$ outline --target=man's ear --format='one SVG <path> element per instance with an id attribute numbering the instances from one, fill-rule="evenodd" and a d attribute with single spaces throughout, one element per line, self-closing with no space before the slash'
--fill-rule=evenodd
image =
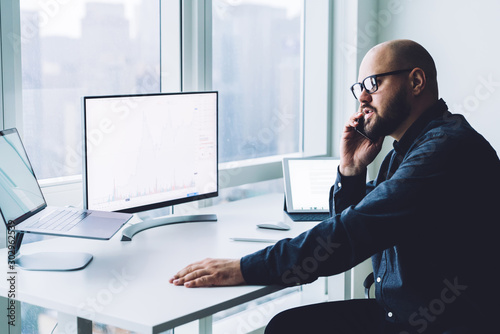
<path id="1" fill-rule="evenodd" d="M 410 78 L 411 82 L 410 82 L 413 95 L 417 96 L 421 94 L 424 89 L 426 85 L 426 77 L 425 73 L 422 69 L 417 67 L 418 68 L 414 68 L 410 74 Z"/>

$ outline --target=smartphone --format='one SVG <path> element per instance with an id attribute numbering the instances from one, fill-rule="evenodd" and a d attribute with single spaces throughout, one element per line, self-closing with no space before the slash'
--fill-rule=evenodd
<path id="1" fill-rule="evenodd" d="M 364 117 L 362 117 L 357 120 L 358 121 L 358 125 L 355 129 L 357 132 L 369 140 L 373 142 L 374 140 L 368 136 L 365 132 L 364 127 Z"/>

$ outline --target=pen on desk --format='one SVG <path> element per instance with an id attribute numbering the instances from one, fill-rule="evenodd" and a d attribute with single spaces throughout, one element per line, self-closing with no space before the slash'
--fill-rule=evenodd
<path id="1" fill-rule="evenodd" d="M 233 241 L 252 242 L 256 242 L 271 243 L 275 243 L 279 240 L 271 239 L 253 238 L 245 238 L 235 237 L 233 238 L 229 238 Z"/>

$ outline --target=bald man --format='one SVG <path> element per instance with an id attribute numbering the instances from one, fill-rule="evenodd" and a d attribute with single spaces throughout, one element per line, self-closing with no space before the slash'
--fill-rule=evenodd
<path id="1" fill-rule="evenodd" d="M 485 139 L 472 128 L 463 116 L 450 113 L 444 101 L 439 99 L 435 64 L 429 53 L 418 43 L 408 40 L 394 40 L 377 45 L 368 52 L 361 63 L 358 80 L 350 89 L 360 104 L 358 112 L 352 115 L 344 126 L 340 148 L 341 158 L 336 180 L 330 192 L 330 218 L 295 238 L 282 240 L 262 250 L 236 260 L 208 259 L 190 265 L 180 271 L 169 281 L 174 284 L 192 287 L 249 284 L 278 284 L 286 286 L 309 283 L 320 277 L 341 273 L 371 257 L 375 281 L 375 299 L 352 300 L 311 305 L 284 311 L 273 318 L 266 328 L 266 333 L 379 333 L 383 334 L 430 333 L 448 334 L 479 333 L 500 333 L 496 318 L 500 310 L 500 290 L 495 288 L 499 249 L 498 190 L 500 186 L 500 162 L 495 151 Z M 366 169 L 379 153 L 385 136 L 392 136 L 394 149 L 385 157 L 376 180 L 366 183 Z M 458 69 L 456 80 L 461 80 Z"/>

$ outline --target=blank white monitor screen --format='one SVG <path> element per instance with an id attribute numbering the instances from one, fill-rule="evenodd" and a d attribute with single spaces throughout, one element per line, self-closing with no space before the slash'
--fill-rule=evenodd
<path id="1" fill-rule="evenodd" d="M 217 114 L 218 96 L 217 92 L 187 93 L 84 97 L 84 134 L 85 204 L 88 209 L 125 212 L 136 212 L 217 196 L 218 192 Z"/>

